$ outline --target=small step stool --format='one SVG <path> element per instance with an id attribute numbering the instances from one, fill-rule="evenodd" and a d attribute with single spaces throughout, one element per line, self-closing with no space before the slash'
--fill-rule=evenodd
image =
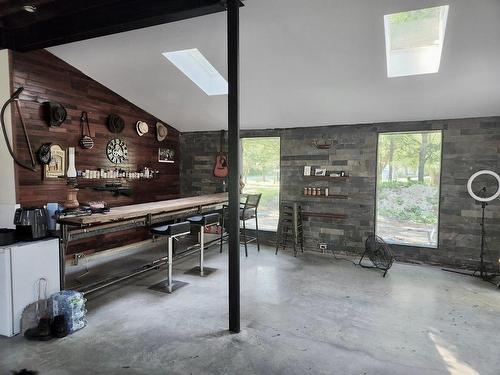
<path id="1" fill-rule="evenodd" d="M 301 206 L 296 202 L 291 202 L 283 201 L 280 205 L 280 211 L 278 227 L 277 231 L 276 250 L 275 254 L 277 254 L 280 246 L 284 250 L 289 242 L 292 242 L 294 255 L 296 257 L 299 246 L 303 253 L 303 233 L 302 210 Z"/>

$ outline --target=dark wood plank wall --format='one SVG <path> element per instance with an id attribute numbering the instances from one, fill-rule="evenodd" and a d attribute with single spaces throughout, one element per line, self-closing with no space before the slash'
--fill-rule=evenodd
<path id="1" fill-rule="evenodd" d="M 128 160 L 118 167 L 135 172 L 140 168 L 146 166 L 160 171 L 158 179 L 146 180 L 120 180 L 124 186 L 130 186 L 134 194 L 130 197 L 120 196 L 115 198 L 111 192 L 97 192 L 87 187 L 94 185 L 102 185 L 113 180 L 97 180 L 77 179 L 80 190 L 78 196 L 79 201 L 102 200 L 113 206 L 169 199 L 179 197 L 180 192 L 179 173 L 179 131 L 169 126 L 168 138 L 162 142 L 157 141 L 155 124 L 159 120 L 152 116 L 45 50 L 26 53 L 11 52 L 12 73 L 12 86 L 14 90 L 20 86 L 24 86 L 20 104 L 34 152 L 44 143 L 49 142 L 61 145 L 65 149 L 70 146 L 76 149 L 76 170 L 104 168 L 111 169 L 116 166 L 107 159 L 105 149 L 108 141 L 116 137 L 124 140 L 128 147 Z M 66 183 L 65 179 L 55 180 L 43 180 L 41 166 L 38 164 L 38 172 L 33 172 L 16 166 L 17 182 L 17 201 L 22 205 L 42 205 L 48 202 L 64 202 L 66 194 Z M 85 243 L 76 244 L 69 252 L 79 251 L 88 247 L 100 249 L 108 248 L 146 238 L 148 232 L 138 231 L 124 237 L 110 237 L 108 242 L 105 237 L 96 238 L 92 245 Z M 68 117 L 60 128 L 51 128 L 46 124 L 40 103 L 44 101 L 53 101 L 61 103 L 67 109 Z M 13 108 L 13 121 L 16 151 L 22 160 L 30 161 L 18 113 Z M 87 111 L 91 129 L 91 135 L 95 142 L 94 148 L 86 150 L 79 147 L 79 139 L 81 138 L 80 117 L 82 111 Z M 125 130 L 116 136 L 107 129 L 106 120 L 109 113 L 116 113 L 125 120 Z M 172 148 L 176 150 L 176 159 L 174 164 L 157 162 L 158 147 Z M 140 138 L 135 131 L 135 123 L 139 120 L 146 121 L 150 127 L 150 132 Z"/>

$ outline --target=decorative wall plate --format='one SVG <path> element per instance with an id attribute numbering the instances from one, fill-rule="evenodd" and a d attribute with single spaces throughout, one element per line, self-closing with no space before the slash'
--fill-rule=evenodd
<path id="1" fill-rule="evenodd" d="M 120 138 L 115 138 L 108 142 L 106 150 L 106 154 L 109 160 L 113 163 L 117 164 L 121 163 L 126 160 L 127 160 L 128 156 L 128 150 L 126 145 Z"/>

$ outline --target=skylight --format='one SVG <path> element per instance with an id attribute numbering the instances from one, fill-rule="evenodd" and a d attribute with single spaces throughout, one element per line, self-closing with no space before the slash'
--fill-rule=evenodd
<path id="1" fill-rule="evenodd" d="M 201 53 L 198 49 L 197 48 L 163 53 L 163 56 L 171 62 L 198 86 L 209 96 L 218 95 L 226 95 L 228 92 L 228 85 L 226 80 L 220 74 Z"/>
<path id="2" fill-rule="evenodd" d="M 388 77 L 396 77 L 422 74 L 437 73 L 439 70 L 449 7 L 448 5 L 435 7 L 384 15 L 386 47 L 387 67 L 387 73 Z"/>

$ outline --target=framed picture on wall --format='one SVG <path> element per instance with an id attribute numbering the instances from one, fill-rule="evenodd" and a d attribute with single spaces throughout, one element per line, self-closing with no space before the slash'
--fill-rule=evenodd
<path id="1" fill-rule="evenodd" d="M 159 148 L 158 151 L 158 161 L 164 163 L 174 163 L 175 154 L 175 150 L 170 149 L 166 148 Z"/>
<path id="2" fill-rule="evenodd" d="M 51 179 L 63 177 L 65 176 L 66 166 L 66 150 L 62 149 L 62 147 L 55 144 L 50 146 L 51 158 L 49 164 L 43 166 L 43 179 Z"/>

